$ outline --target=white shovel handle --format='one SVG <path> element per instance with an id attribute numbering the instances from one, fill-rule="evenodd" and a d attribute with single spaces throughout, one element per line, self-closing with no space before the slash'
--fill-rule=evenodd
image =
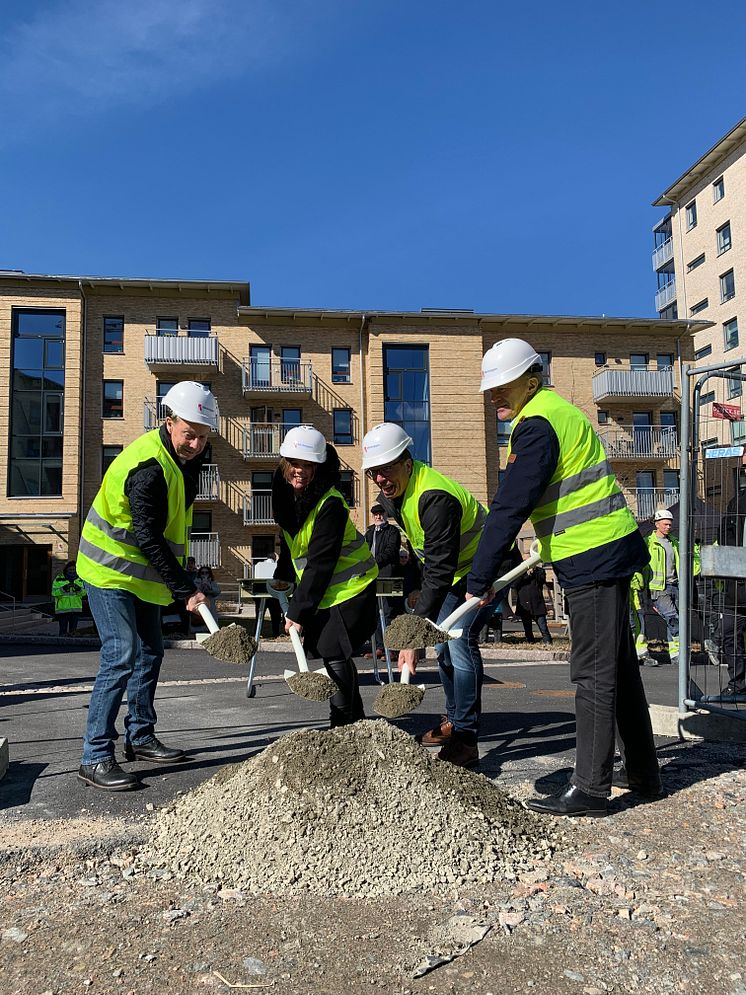
<path id="1" fill-rule="evenodd" d="M 400 683 L 406 685 L 410 683 L 411 674 L 408 665 L 404 664 L 401 672 Z"/>
<path id="2" fill-rule="evenodd" d="M 497 579 L 492 586 L 491 591 L 496 593 L 508 585 L 532 567 L 542 561 L 538 551 L 538 542 L 533 542 L 529 557 L 520 564 Z M 478 608 L 480 599 L 474 598 L 466 601 L 447 617 L 437 624 L 438 628 L 448 630 L 463 617 Z"/>
<path id="3" fill-rule="evenodd" d="M 210 633 L 213 634 L 219 631 L 219 627 L 207 604 L 201 603 L 197 606 L 198 610 Z"/>
<path id="4" fill-rule="evenodd" d="M 292 626 L 289 631 L 291 643 L 295 654 L 300 673 L 309 672 L 308 664 L 298 631 Z M 275 587 L 272 583 L 268 581 L 266 586 L 268 591 L 272 596 L 276 597 L 284 614 L 287 616 L 289 607 L 289 603 L 287 594 L 288 590 L 292 591 L 292 588 L 282 589 Z"/>

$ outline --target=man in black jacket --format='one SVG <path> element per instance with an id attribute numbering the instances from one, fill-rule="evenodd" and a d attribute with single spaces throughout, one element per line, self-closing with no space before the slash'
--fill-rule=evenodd
<path id="1" fill-rule="evenodd" d="M 399 552 L 401 545 L 401 533 L 397 527 L 388 523 L 386 513 L 381 504 L 375 504 L 371 508 L 373 523 L 365 532 L 365 539 L 373 554 L 379 569 L 379 578 L 389 578 L 396 575 L 399 564 Z M 378 600 L 382 610 L 387 627 L 391 619 L 391 604 L 389 598 L 382 598 Z M 379 655 L 383 656 L 383 634 L 379 618 L 376 630 L 376 638 Z"/>
<path id="2" fill-rule="evenodd" d="M 721 649 L 723 660 L 728 666 L 729 682 L 719 695 L 710 696 L 710 700 L 733 701 L 746 701 L 746 658 L 744 654 L 744 636 L 746 632 L 746 579 L 730 579 L 722 581 Z M 739 478 L 736 493 L 729 503 L 722 520 L 718 540 L 721 546 L 746 546 L 746 467 L 743 467 Z"/>

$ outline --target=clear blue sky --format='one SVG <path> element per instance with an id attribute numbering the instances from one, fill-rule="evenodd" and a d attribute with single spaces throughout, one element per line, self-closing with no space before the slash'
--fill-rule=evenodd
<path id="1" fill-rule="evenodd" d="M 467 306 L 483 312 L 653 315 L 652 226 L 660 215 L 650 202 L 746 113 L 743 50 L 746 4 L 727 0 L 706 11 L 695 0 L 616 2 L 379 0 L 7 0 L 0 9 L 0 266 L 38 272 L 250 281 L 253 303 L 278 306 L 407 309 Z"/>

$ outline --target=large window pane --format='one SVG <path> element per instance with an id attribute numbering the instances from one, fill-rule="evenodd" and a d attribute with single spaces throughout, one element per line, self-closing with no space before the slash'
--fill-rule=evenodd
<path id="1" fill-rule="evenodd" d="M 10 496 L 37 496 L 40 492 L 39 480 L 40 472 L 40 464 L 39 460 L 12 459 L 10 470 L 9 492 Z"/>
<path id="2" fill-rule="evenodd" d="M 13 398 L 12 417 L 13 435 L 41 434 L 41 415 L 42 395 L 38 392 L 20 392 L 16 391 Z"/>
<path id="3" fill-rule="evenodd" d="M 103 335 L 104 340 L 103 345 L 103 351 L 106 353 L 122 353 L 124 350 L 124 318 L 120 316 L 110 316 L 103 319 L 104 324 Z"/>
<path id="4" fill-rule="evenodd" d="M 13 360 L 14 368 L 37 369 L 42 369 L 44 358 L 44 340 L 41 338 L 16 338 L 14 345 L 14 351 Z"/>
<path id="5" fill-rule="evenodd" d="M 393 345 L 384 347 L 384 420 L 401 425 L 414 440 L 413 453 L 416 458 L 430 464 L 431 459 L 429 388 L 429 359 L 427 346 L 405 346 Z"/>

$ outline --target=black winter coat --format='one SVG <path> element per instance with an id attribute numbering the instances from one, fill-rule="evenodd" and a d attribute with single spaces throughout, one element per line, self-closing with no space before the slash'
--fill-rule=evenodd
<path id="1" fill-rule="evenodd" d="M 746 527 L 746 488 L 739 488 L 729 503 L 722 518 L 718 540 L 720 545 L 727 546 L 744 546 L 744 531 Z M 746 579 L 729 579 L 723 581 L 723 603 L 725 607 L 743 609 L 746 605 Z"/>
<path id="2" fill-rule="evenodd" d="M 542 615 L 546 615 L 547 610 L 544 599 L 543 591 L 546 580 L 546 574 L 542 567 L 538 566 L 531 569 L 516 582 L 515 587 L 518 605 L 525 611 L 529 613 L 535 618 Z"/>
<path id="3" fill-rule="evenodd" d="M 401 533 L 396 526 L 386 523 L 381 527 L 376 535 L 374 524 L 366 530 L 365 539 L 368 546 L 372 549 L 375 534 L 375 549 L 374 556 L 379 569 L 379 576 L 385 578 L 396 576 L 399 564 L 399 552 L 401 545 Z"/>

